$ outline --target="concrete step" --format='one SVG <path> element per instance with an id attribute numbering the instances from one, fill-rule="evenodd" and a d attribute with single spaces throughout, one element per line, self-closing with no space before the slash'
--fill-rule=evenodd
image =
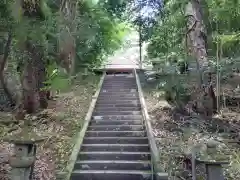
<path id="1" fill-rule="evenodd" d="M 98 98 L 104 98 L 108 97 L 115 98 L 134 98 L 138 99 L 139 96 L 136 94 L 126 94 L 128 93 L 122 94 L 118 94 L 120 93 L 115 94 L 111 94 L 103 93 L 105 94 L 100 94 Z"/>
<path id="2" fill-rule="evenodd" d="M 83 144 L 81 147 L 81 151 L 122 151 L 139 152 L 149 152 L 149 145 L 147 144 Z"/>
<path id="3" fill-rule="evenodd" d="M 113 161 L 102 161 L 94 160 L 92 161 L 77 161 L 75 165 L 74 169 L 85 170 L 145 170 L 150 171 L 151 169 L 151 161 L 123 161 L 119 160 Z"/>
<path id="4" fill-rule="evenodd" d="M 139 96 L 138 92 L 131 92 L 125 93 L 127 92 L 121 92 L 121 91 L 116 94 L 116 92 L 109 92 L 105 91 L 107 92 L 103 91 L 99 94 L 102 95 L 109 95 L 110 96 L 119 95 L 117 96 L 122 95 L 134 95 Z"/>
<path id="5" fill-rule="evenodd" d="M 91 126 L 102 125 L 102 126 L 104 125 L 108 126 L 106 125 L 143 125 L 143 121 L 141 120 L 91 120 L 90 123 Z"/>
<path id="6" fill-rule="evenodd" d="M 120 89 L 137 89 L 137 85 L 135 84 L 130 85 L 126 84 L 104 84 L 102 85 L 103 89 L 107 89 L 111 90 L 115 89 L 119 90 Z"/>
<path id="7" fill-rule="evenodd" d="M 107 93 L 103 93 L 99 95 L 98 99 L 101 98 L 107 97 L 111 97 L 117 99 L 115 98 L 120 98 L 117 100 L 122 101 L 123 96 L 125 98 L 135 98 L 136 100 L 135 101 L 139 100 L 139 96 L 137 95 L 133 96 L 133 94 L 127 95 L 128 92 L 125 92 L 125 94 L 116 95 L 120 92 L 115 92 L 114 91 L 115 95 L 110 95 L 112 94 L 108 95 Z M 126 99 L 125 101 L 127 101 Z"/>
<path id="8" fill-rule="evenodd" d="M 127 76 L 123 77 L 125 76 L 111 76 L 107 75 L 106 77 L 105 75 L 105 81 L 109 81 L 108 80 L 110 81 L 115 80 L 113 81 L 117 80 L 115 81 L 121 80 L 126 81 L 130 81 L 133 80 L 131 81 L 135 80 L 135 77 L 134 76 L 130 77 L 125 77 Z"/>
<path id="9" fill-rule="evenodd" d="M 138 102 L 131 103 L 129 102 L 117 102 L 115 103 L 111 101 L 106 101 L 108 102 L 104 101 L 106 102 L 102 101 L 104 102 L 96 102 L 95 108 L 96 107 L 100 107 L 98 106 L 103 107 L 141 107 L 140 101 Z"/>
<path id="10" fill-rule="evenodd" d="M 96 120 L 140 120 L 142 119 L 142 115 L 95 115 L 91 117 L 93 118 L 91 119 Z"/>
<path id="11" fill-rule="evenodd" d="M 150 160 L 150 153 L 148 152 L 120 152 L 112 151 L 114 152 L 106 151 L 91 151 L 93 152 L 88 151 L 86 152 L 80 152 L 78 156 L 78 160 L 130 160 L 134 161 L 139 160 Z"/>
<path id="12" fill-rule="evenodd" d="M 133 89 L 133 88 L 137 89 L 137 85 L 135 84 L 124 84 L 120 83 L 122 84 L 104 84 L 101 86 L 105 89 L 119 89 L 117 88 L 121 89 L 119 88 L 126 89 L 126 88 Z"/>
<path id="13" fill-rule="evenodd" d="M 140 98 L 132 97 L 121 97 L 123 98 L 118 97 L 114 97 L 108 96 L 110 97 L 100 97 L 97 99 L 98 103 L 101 102 L 101 103 L 110 102 L 115 102 L 113 103 L 117 102 L 116 103 L 120 102 L 127 101 L 130 103 L 138 103 L 139 99 Z M 133 101 L 135 102 L 130 102 Z"/>
<path id="14" fill-rule="evenodd" d="M 113 104 L 117 104 L 121 103 L 128 104 L 140 104 L 140 102 L 139 98 L 134 97 L 130 99 L 126 98 L 120 98 L 116 99 L 115 97 L 115 99 L 113 98 L 109 98 L 112 96 L 108 96 L 110 97 L 108 98 L 103 99 L 105 98 L 99 98 L 97 99 L 97 103 L 101 102 L 102 103 L 104 104 L 106 102 Z M 112 100 L 114 99 L 114 102 L 111 102 L 111 100 Z"/>
<path id="15" fill-rule="evenodd" d="M 106 82 L 110 81 L 111 83 L 114 79 L 115 83 L 117 81 L 124 81 L 122 82 L 127 81 L 132 81 L 136 83 L 135 78 L 134 77 L 130 77 L 126 78 L 127 77 L 123 77 L 113 76 L 115 77 L 111 76 L 112 77 L 106 76 L 105 81 Z"/>
<path id="16" fill-rule="evenodd" d="M 139 94 L 136 92 L 121 92 L 117 90 L 116 91 L 108 92 L 101 92 L 99 95 L 99 97 L 106 97 L 106 96 L 118 98 L 125 97 L 132 97 L 139 98 Z"/>
<path id="17" fill-rule="evenodd" d="M 152 175 L 151 171 L 138 171 L 114 170 L 107 170 L 109 171 L 103 170 L 97 170 L 99 171 L 93 170 L 76 170 L 72 172 L 71 180 L 152 180 Z"/>
<path id="18" fill-rule="evenodd" d="M 95 107 L 96 108 L 114 108 L 112 107 L 119 108 L 128 108 L 132 107 L 136 108 L 134 107 L 141 108 L 141 105 L 139 101 L 139 103 L 133 104 L 121 103 L 123 104 L 118 103 L 118 104 L 111 103 L 105 104 L 101 104 L 97 103 Z"/>
<path id="19" fill-rule="evenodd" d="M 110 80 L 108 81 L 106 81 L 102 84 L 113 85 L 120 85 L 118 84 L 123 85 L 127 85 L 131 86 L 132 85 L 136 85 L 136 82 L 131 81 L 133 80 L 127 81 L 126 80 L 124 84 L 124 81 L 116 80 L 115 82 Z"/>
<path id="20" fill-rule="evenodd" d="M 98 105 L 99 106 L 95 107 L 95 111 L 140 111 L 141 109 L 141 107 L 140 106 L 136 107 L 102 107 Z"/>
<path id="21" fill-rule="evenodd" d="M 108 82 L 104 82 L 103 85 L 108 86 L 127 86 L 125 87 L 137 86 L 136 82 L 130 81 L 126 82 L 122 81 L 118 81 L 113 83 L 114 82 L 110 81 Z"/>
<path id="22" fill-rule="evenodd" d="M 144 131 L 87 131 L 85 135 L 87 137 L 116 137 L 114 136 L 119 137 L 142 137 L 146 136 L 146 132 Z"/>
<path id="23" fill-rule="evenodd" d="M 140 101 L 139 99 L 135 100 L 131 100 L 127 99 L 128 100 L 123 99 L 115 100 L 114 101 L 111 99 L 98 99 L 96 103 L 97 105 L 100 104 L 104 104 L 102 105 L 107 104 L 127 104 L 140 105 Z"/>
<path id="24" fill-rule="evenodd" d="M 137 88 L 137 84 L 135 83 L 104 83 L 102 86 L 102 87 L 107 88 L 117 88 L 115 87 L 119 88 L 123 88 L 123 89 L 127 88 L 131 89 L 132 88 Z"/>
<path id="25" fill-rule="evenodd" d="M 137 92 L 139 91 L 135 88 L 127 88 L 113 89 L 106 89 L 102 88 L 100 92 L 101 93 L 106 93 L 106 92 L 110 93 L 114 93 L 118 92 L 122 93 L 123 92 L 128 93 Z"/>
<path id="26" fill-rule="evenodd" d="M 149 180 L 153 180 L 153 176 L 151 166 L 151 156 L 150 149 L 141 111 L 141 106 L 136 81 L 134 76 L 125 75 L 119 76 L 114 76 L 105 76 L 105 78 L 88 127 L 83 140 L 79 154 L 72 173 L 71 180 Z"/>
<path id="27" fill-rule="evenodd" d="M 106 92 L 111 93 L 124 93 L 122 92 L 126 93 L 130 93 L 137 92 L 139 91 L 134 87 L 128 89 L 124 87 L 111 87 L 113 88 L 107 87 L 102 87 L 103 89 L 100 93 L 100 94 L 103 93 L 105 94 Z"/>
<path id="28" fill-rule="evenodd" d="M 140 131 L 145 129 L 143 125 L 130 125 L 132 126 L 128 125 L 98 125 L 94 126 L 90 126 L 88 127 L 88 131 Z"/>
<path id="29" fill-rule="evenodd" d="M 116 115 L 116 116 L 120 115 L 118 116 L 133 115 L 140 115 L 143 113 L 140 111 L 94 111 L 93 114 L 93 116 L 104 116 L 106 115 L 111 116 Z"/>
<path id="30" fill-rule="evenodd" d="M 83 144 L 148 144 L 148 138 L 146 137 L 85 137 L 83 140 Z"/>

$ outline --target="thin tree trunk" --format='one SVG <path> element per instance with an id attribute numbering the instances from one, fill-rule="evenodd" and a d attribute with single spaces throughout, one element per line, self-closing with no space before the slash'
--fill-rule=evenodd
<path id="1" fill-rule="evenodd" d="M 39 94 L 39 98 L 40 108 L 47 108 L 48 104 L 47 93 L 48 92 L 44 89 L 45 87 L 44 81 L 45 83 L 47 79 L 46 74 L 46 67 L 47 63 L 44 62 L 43 53 L 42 48 L 41 47 L 37 47 L 35 51 L 39 53 L 35 53 L 34 52 L 35 56 L 31 57 L 35 59 L 35 65 L 34 65 L 36 68 L 36 74 L 37 86 L 37 90 Z"/>
<path id="2" fill-rule="evenodd" d="M 0 81 L 3 89 L 5 93 L 10 101 L 11 105 L 15 105 L 15 102 L 9 89 L 8 88 L 6 83 L 4 79 L 4 74 L 3 74 L 5 66 L 6 66 L 7 60 L 10 52 L 10 48 L 12 40 L 12 33 L 10 32 L 9 31 L 7 41 L 4 49 L 4 53 L 3 58 L 0 59 Z"/>

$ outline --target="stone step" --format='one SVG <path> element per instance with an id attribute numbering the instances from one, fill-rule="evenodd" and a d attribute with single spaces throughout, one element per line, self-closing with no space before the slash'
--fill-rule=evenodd
<path id="1" fill-rule="evenodd" d="M 124 89 L 128 88 L 131 89 L 137 89 L 137 85 L 135 84 L 124 84 L 126 83 L 122 84 L 112 84 L 108 83 L 110 84 L 104 84 L 102 85 L 103 89 L 119 89 L 117 88 L 121 89 L 119 88 Z"/>
<path id="2" fill-rule="evenodd" d="M 142 137 L 146 136 L 146 132 L 144 131 L 87 131 L 85 134 L 86 137 L 116 137 L 114 136 L 119 137 Z"/>
<path id="3" fill-rule="evenodd" d="M 124 76 L 126 77 L 123 76 L 108 76 L 110 77 L 106 77 L 105 80 L 105 81 L 109 82 L 107 81 L 112 81 L 112 82 L 116 80 L 117 81 L 131 81 L 135 80 L 134 77 L 135 76 L 129 77 Z"/>
<path id="4" fill-rule="evenodd" d="M 141 107 L 140 106 L 136 107 L 104 107 L 97 105 L 99 106 L 95 107 L 95 111 L 140 111 L 141 109 Z"/>
<path id="5" fill-rule="evenodd" d="M 97 100 L 97 104 L 101 103 L 103 104 L 107 102 L 107 103 L 114 104 L 124 103 L 125 104 L 140 104 L 140 102 L 139 98 L 133 97 L 131 99 L 125 98 L 120 98 L 116 99 L 115 97 L 115 100 L 113 96 L 113 98 L 109 98 L 112 96 L 108 96 L 110 97 L 106 99 L 107 98 L 103 99 L 105 98 L 98 98 Z M 111 101 L 114 99 L 114 102 Z"/>
<path id="6" fill-rule="evenodd" d="M 86 152 L 80 152 L 78 156 L 78 160 L 134 160 L 132 161 L 141 160 L 150 160 L 150 153 L 148 152 L 120 152 L 112 151 L 114 152 L 106 151 L 91 151 L 93 152 L 88 151 Z"/>
<path id="7" fill-rule="evenodd" d="M 129 77 L 129 75 L 115 76 L 105 76 L 105 78 L 99 95 L 88 127 L 82 142 L 81 148 L 70 179 L 75 180 L 152 180 L 154 179 L 151 169 L 151 157 L 150 148 L 147 135 L 145 130 L 138 91 L 136 80 L 134 76 Z"/>
<path id="8" fill-rule="evenodd" d="M 127 97 L 125 98 L 132 97 L 138 98 L 139 97 L 138 94 L 132 94 L 134 93 L 130 94 L 127 93 L 123 94 L 116 93 L 114 94 L 103 93 L 99 95 L 98 98 L 112 97 L 113 98 L 120 98 L 125 97 L 123 98 Z"/>
<path id="9" fill-rule="evenodd" d="M 129 89 L 127 90 L 137 89 L 137 85 L 136 84 L 128 85 L 120 84 L 116 85 L 116 84 L 109 83 L 108 85 L 107 83 L 105 87 L 110 87 L 114 88 L 114 86 L 122 86 L 118 89 Z M 103 84 L 102 86 L 103 88 L 105 84 Z M 104 87 L 103 89 L 105 89 Z"/>
<path id="10" fill-rule="evenodd" d="M 145 170 L 150 171 L 151 169 L 151 161 L 123 161 L 119 160 L 111 161 L 101 161 L 95 160 L 91 161 L 85 160 L 87 161 L 77 161 L 75 165 L 74 169 L 85 170 Z"/>
<path id="11" fill-rule="evenodd" d="M 106 93 L 106 92 L 110 93 L 114 93 L 118 92 L 121 93 L 125 92 L 126 93 L 138 92 L 139 91 L 135 88 L 129 88 L 131 89 L 127 88 L 123 88 L 111 89 L 106 89 L 102 88 L 100 92 L 101 93 Z"/>
<path id="12" fill-rule="evenodd" d="M 94 126 L 90 126 L 88 127 L 88 131 L 140 131 L 145 129 L 143 125 L 130 125 L 132 126 L 128 125 L 98 125 Z"/>
<path id="13" fill-rule="evenodd" d="M 101 86 L 105 88 L 107 87 L 108 88 L 116 88 L 117 87 L 125 89 L 123 88 L 129 88 L 129 89 L 133 88 L 137 88 L 137 84 L 135 83 L 105 83 Z"/>
<path id="14" fill-rule="evenodd" d="M 108 79 L 110 80 L 106 80 L 102 83 L 105 84 L 110 84 L 108 85 L 114 84 L 115 85 L 122 84 L 125 85 L 123 84 L 130 85 L 136 85 L 136 80 L 134 83 L 134 79 L 128 79 L 130 80 L 122 79 L 123 80 L 120 79 L 112 80 Z"/>
<path id="15" fill-rule="evenodd" d="M 83 144 L 148 144 L 148 138 L 146 137 L 85 137 L 83 140 Z"/>
<path id="16" fill-rule="evenodd" d="M 100 102 L 98 101 L 103 102 L 105 101 L 108 102 L 111 101 L 109 102 L 122 101 L 136 101 L 140 98 L 134 97 L 116 97 L 106 96 L 108 97 L 104 96 L 106 97 L 99 97 L 97 101 Z"/>
<path id="17" fill-rule="evenodd" d="M 115 82 L 120 81 L 124 82 L 127 81 L 131 81 L 136 83 L 135 77 L 123 77 L 113 76 L 115 77 L 111 76 L 112 77 L 108 76 L 110 77 L 106 76 L 104 82 L 113 82 L 114 81 Z"/>
<path id="18" fill-rule="evenodd" d="M 106 77 L 104 81 L 105 82 L 131 82 L 136 83 L 136 81 L 134 77 L 127 77 L 129 78 L 124 77 L 120 77 L 114 76 L 116 77 Z"/>
<path id="19" fill-rule="evenodd" d="M 140 100 L 139 102 L 135 102 L 133 104 L 130 100 L 130 103 L 129 101 L 125 102 L 118 102 L 114 101 L 117 103 L 115 103 L 111 101 L 106 101 L 98 102 L 97 100 L 95 107 L 100 107 L 98 106 L 105 107 L 141 107 Z"/>
<path id="20" fill-rule="evenodd" d="M 118 92 L 121 92 L 125 89 L 127 89 L 127 87 L 125 86 L 102 86 L 102 88 L 104 91 L 100 93 L 105 93 L 110 91 L 111 92 L 116 92 L 114 91 Z M 134 86 L 132 86 L 128 88 L 128 93 L 129 92 L 137 92 L 137 88 Z M 134 89 L 136 90 L 131 90 Z"/>
<path id="21" fill-rule="evenodd" d="M 123 104 L 140 104 L 140 100 L 138 98 L 134 100 L 124 99 L 115 100 L 113 103 L 111 99 L 99 99 L 97 100 L 97 104 L 120 104 L 118 103 Z"/>
<path id="22" fill-rule="evenodd" d="M 104 126 L 102 125 L 143 125 L 143 121 L 141 120 L 92 120 L 91 122 L 90 120 L 90 125 L 93 126 L 100 125 Z"/>
<path id="23" fill-rule="evenodd" d="M 109 75 L 105 76 L 105 81 L 114 81 L 112 80 L 117 81 L 121 80 L 124 81 L 132 81 L 136 82 L 136 81 L 134 76 L 130 77 L 125 77 L 127 76 L 123 77 L 125 76 L 107 76 Z"/>
<path id="24" fill-rule="evenodd" d="M 136 101 L 140 98 L 136 97 L 126 97 L 128 96 L 124 97 L 120 97 L 114 96 L 116 97 L 110 96 L 99 96 L 98 99 L 98 101 L 103 100 L 117 101 L 121 100 L 122 101 Z"/>
<path id="25" fill-rule="evenodd" d="M 113 83 L 120 82 L 131 82 L 136 83 L 135 77 L 127 77 L 129 78 L 125 77 L 120 77 L 114 76 L 116 77 L 107 77 L 104 79 L 104 83 L 107 82 L 115 82 Z"/>
<path id="26" fill-rule="evenodd" d="M 139 152 L 149 152 L 149 145 L 147 144 L 83 144 L 81 147 L 81 151 L 122 151 Z"/>
<path id="27" fill-rule="evenodd" d="M 133 94 L 139 95 L 137 91 L 135 90 L 132 92 L 131 93 L 129 89 L 127 92 L 121 91 L 121 89 L 118 89 L 117 92 L 117 94 L 122 95 L 127 94 L 131 94 L 135 95 Z M 112 95 L 116 95 L 116 92 L 115 91 L 111 91 L 111 89 L 107 89 L 109 90 L 104 90 L 100 91 L 100 95 L 106 95 L 107 94 Z"/>
<path id="28" fill-rule="evenodd" d="M 73 180 L 152 180 L 152 172 L 150 171 L 135 171 L 117 170 L 97 170 L 99 171 L 93 170 L 74 170 L 70 179 Z"/>
<path id="29" fill-rule="evenodd" d="M 125 103 L 119 104 L 121 103 L 117 104 L 110 103 L 106 104 L 98 104 L 100 103 L 96 104 L 95 108 L 113 108 L 111 107 L 120 108 L 124 108 L 135 107 L 140 108 L 141 106 L 140 102 L 137 104 L 129 104 Z"/>
<path id="30" fill-rule="evenodd" d="M 93 114 L 93 116 L 107 116 L 105 115 L 111 116 L 116 115 L 117 117 L 117 115 L 121 116 L 130 115 L 140 115 L 143 113 L 140 111 L 94 111 Z"/>
<path id="31" fill-rule="evenodd" d="M 120 91 L 116 93 L 117 92 L 110 92 L 106 91 L 105 93 L 105 91 L 101 91 L 100 95 L 109 95 L 110 96 L 119 95 L 117 96 L 122 95 L 135 95 L 139 96 L 138 92 L 129 92 L 125 93 L 127 92 L 122 92 Z"/>
<path id="32" fill-rule="evenodd" d="M 91 119 L 96 120 L 140 120 L 142 119 L 142 115 L 95 115 L 91 117 L 93 118 Z"/>
<path id="33" fill-rule="evenodd" d="M 108 86 L 127 86 L 125 87 L 137 86 L 136 82 L 130 81 L 127 82 L 128 81 L 124 82 L 125 81 L 120 81 L 114 82 L 110 81 L 108 82 L 104 82 L 103 85 Z"/>

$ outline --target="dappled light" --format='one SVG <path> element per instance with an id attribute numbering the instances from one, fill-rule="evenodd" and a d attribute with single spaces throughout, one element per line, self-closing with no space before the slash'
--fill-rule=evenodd
<path id="1" fill-rule="evenodd" d="M 240 44 L 240 5 L 240 1 L 198 0 L 45 0 L 1 0 L 0 7 L 0 180 L 109 180 L 113 179 L 136 180 L 177 180 L 240 180 L 240 56 L 239 52 Z"/>

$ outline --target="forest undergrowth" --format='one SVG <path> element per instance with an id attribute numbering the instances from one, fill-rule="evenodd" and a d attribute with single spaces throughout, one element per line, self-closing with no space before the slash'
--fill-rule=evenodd
<path id="1" fill-rule="evenodd" d="M 189 155 L 194 147 L 199 147 L 198 154 L 201 159 L 211 159 L 223 161 L 229 161 L 229 165 L 224 165 L 224 172 L 228 180 L 240 179 L 240 146 L 239 142 L 240 118 L 240 110 L 238 105 L 230 100 L 221 101 L 220 107 L 220 113 L 210 116 L 205 116 L 203 112 L 205 111 L 204 109 L 199 112 L 188 111 L 188 105 L 195 101 L 199 95 L 198 86 L 198 76 L 190 73 L 189 75 L 185 74 L 181 75 L 177 74 L 168 74 L 162 75 L 156 80 L 145 84 L 143 89 L 148 110 L 151 117 L 153 130 L 159 150 L 162 168 L 174 177 L 179 177 L 179 179 L 188 179 L 189 172 L 184 169 L 182 165 L 184 159 L 181 159 L 182 156 Z M 178 99 L 178 101 L 166 101 L 166 89 L 160 84 L 176 84 L 184 89 L 185 94 L 190 94 L 190 97 L 184 102 Z M 225 75 L 221 84 L 221 88 L 220 92 L 226 92 L 234 97 L 233 100 L 237 99 L 238 94 L 233 92 L 239 82 L 239 74 L 230 73 Z M 216 145 L 216 152 L 214 157 L 210 157 L 206 152 L 206 147 L 208 143 Z M 201 180 L 205 178 L 203 166 L 199 165 L 197 168 L 198 180 Z M 179 104 L 185 107 L 183 108 L 179 108 Z"/>
<path id="2" fill-rule="evenodd" d="M 60 172 L 64 172 L 73 148 L 75 141 L 75 134 L 80 131 L 92 97 L 95 92 L 97 84 L 99 80 L 99 76 L 95 75 L 90 75 L 84 78 L 78 75 L 73 84 L 68 89 L 63 92 L 60 92 L 55 99 L 49 101 L 49 105 L 47 109 L 27 117 L 31 122 L 32 130 L 45 139 L 43 143 L 39 144 L 37 151 L 37 157 L 34 172 L 34 180 L 54 180 L 56 177 L 56 173 Z M 0 117 L 0 121 L 3 120 L 7 124 L 1 123 L 0 126 L 0 139 L 6 135 L 9 135 L 17 133 L 21 131 L 23 126 L 23 121 L 17 121 L 17 123 L 10 123 L 14 121 L 12 114 L 10 113 L 1 112 Z M 9 143 L 1 142 L 0 145 L 0 180 L 9 180 L 7 173 L 9 173 L 10 168 L 7 162 L 9 156 L 12 152 L 13 148 Z"/>

